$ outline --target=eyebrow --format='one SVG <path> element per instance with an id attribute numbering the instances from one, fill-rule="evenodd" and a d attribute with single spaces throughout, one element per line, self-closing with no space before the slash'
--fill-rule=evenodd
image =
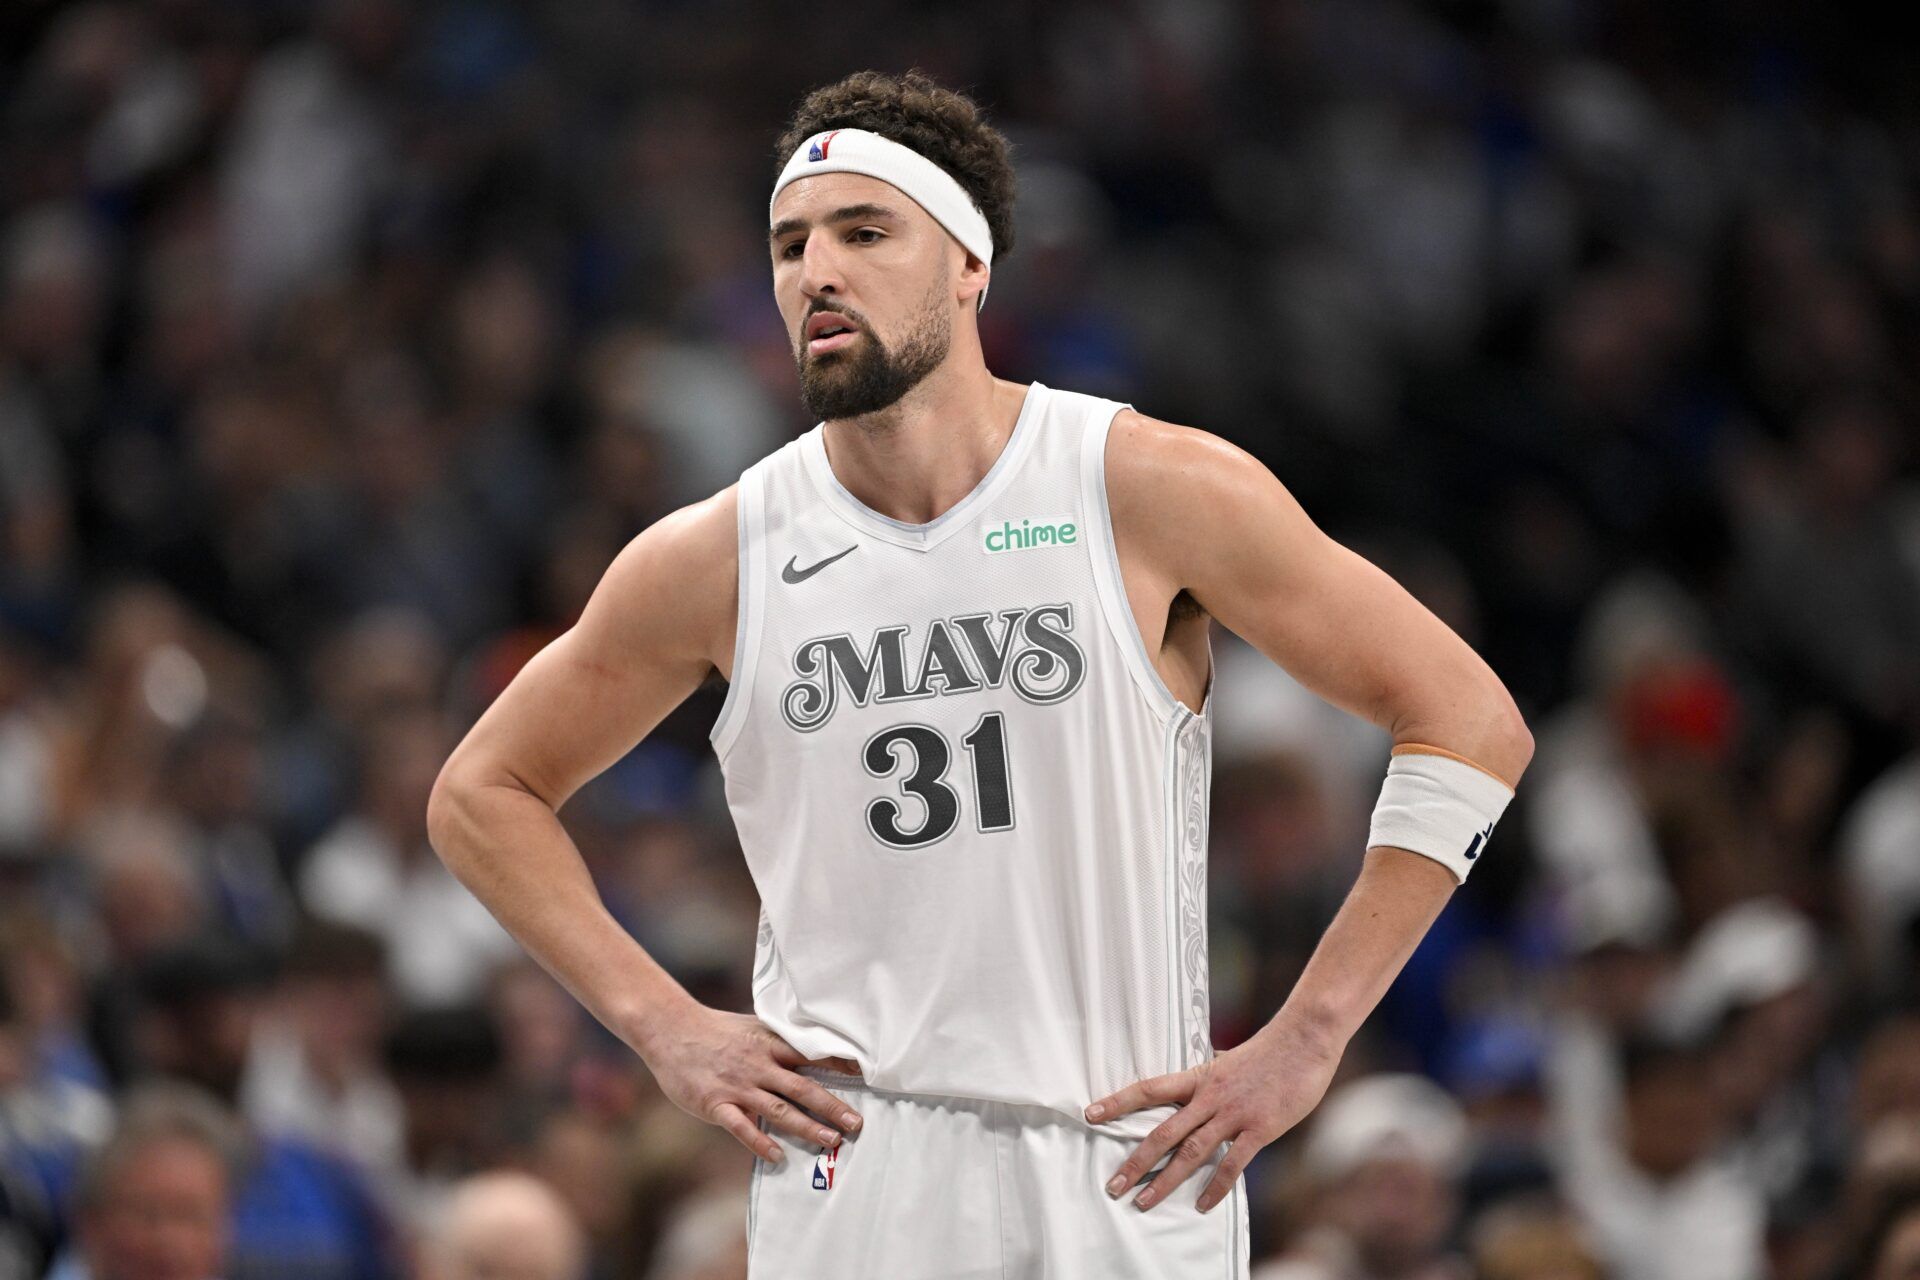
<path id="1" fill-rule="evenodd" d="M 891 208 L 873 203 L 862 203 L 841 208 L 828 215 L 823 221 L 827 223 L 834 223 L 855 219 L 877 218 L 896 219 L 899 215 Z M 810 224 L 803 218 L 787 218 L 777 223 L 769 230 L 768 239 L 770 243 L 789 233 L 806 229 Z"/>

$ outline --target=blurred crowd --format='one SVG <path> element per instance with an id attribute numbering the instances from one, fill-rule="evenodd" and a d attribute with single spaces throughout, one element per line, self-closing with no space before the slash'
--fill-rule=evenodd
<path id="1" fill-rule="evenodd" d="M 806 427 L 763 248 L 773 137 L 804 91 L 860 67 L 920 68 L 979 99 L 1016 146 L 1019 235 L 981 319 L 995 373 L 1114 397 L 1231 438 L 1267 461 L 1325 529 L 1389 571 L 1490 659 L 1529 717 L 1539 752 L 1487 855 L 1349 1053 L 1328 1101 L 1248 1173 L 1258 1280 L 1909 1280 L 1920 1273 L 1920 110 L 1911 42 L 1864 6 L 1551 0 L 1158 0 L 843 6 L 816 15 L 761 0 L 19 0 L 0 8 L 0 1280 L 740 1278 L 748 1154 L 663 1100 L 632 1053 L 590 1022 L 446 873 L 425 840 L 426 795 L 451 746 L 526 658 L 566 628 L 623 542 Z M 1220 633 L 1211 883 L 1215 1042 L 1233 1045 L 1276 1010 L 1355 871 L 1389 742 Z M 757 909 L 710 762 L 713 683 L 563 811 L 615 915 L 703 1001 L 744 1010 Z"/>

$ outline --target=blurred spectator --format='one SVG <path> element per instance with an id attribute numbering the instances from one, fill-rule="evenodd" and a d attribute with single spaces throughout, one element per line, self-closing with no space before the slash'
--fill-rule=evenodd
<path id="1" fill-rule="evenodd" d="M 1464 1280 L 1468 1273 L 1465 1260 L 1448 1247 L 1460 1201 L 1458 1183 L 1470 1154 L 1468 1126 L 1460 1108 L 1437 1085 L 1415 1076 L 1382 1073 L 1335 1087 L 1310 1119 L 1302 1158 L 1307 1204 L 1299 1213 L 1301 1231 L 1281 1260 L 1256 1269 L 1257 1280 Z"/>
<path id="2" fill-rule="evenodd" d="M 635 1184 L 632 1143 L 638 1142 L 651 1151 L 670 1146 L 677 1135 L 662 1134 L 659 1115 L 649 1115 L 631 1126 L 583 1107 L 571 1106 L 551 1111 L 539 1126 L 523 1156 L 527 1169 L 557 1193 L 586 1236 L 596 1263 L 596 1274 L 623 1274 L 615 1259 L 622 1245 L 621 1235 L 642 1191 Z M 660 1192 L 671 1202 L 700 1183 L 699 1169 L 684 1170 L 685 1185 Z"/>
<path id="3" fill-rule="evenodd" d="M 449 1005 L 480 996 L 489 966 L 517 953 L 517 945 L 480 903 L 459 884 L 426 842 L 426 803 L 436 777 L 453 743 L 439 715 L 423 709 L 399 709 L 375 721 L 367 730 L 360 766 L 357 804 L 310 851 L 302 881 L 302 897 L 313 915 L 370 930 L 385 940 L 394 985 L 405 1000 L 422 1005 Z"/>
<path id="4" fill-rule="evenodd" d="M 1474 1224 L 1472 1257 L 1478 1280 L 1606 1280 L 1608 1273 L 1584 1239 L 1580 1226 L 1564 1211 L 1549 1205 L 1520 1202 L 1491 1211 Z"/>
<path id="5" fill-rule="evenodd" d="M 1758 1184 L 1718 1154 L 1733 1120 L 1727 1098 L 1701 1082 L 1711 1081 L 1712 1059 L 1705 1049 L 1644 1039 L 1627 1042 L 1621 1072 L 1624 1100 L 1622 1131 L 1597 1141 L 1590 1135 L 1571 1142 L 1565 1153 L 1565 1187 L 1595 1234 L 1601 1252 L 1621 1280 L 1708 1280 L 1756 1280 L 1764 1274 L 1765 1203 Z"/>
<path id="6" fill-rule="evenodd" d="M 1862 1047 L 1852 1085 L 1846 1160 L 1832 1214 L 1795 1240 L 1796 1248 L 1788 1255 L 1789 1275 L 1831 1280 L 1834 1276 L 1871 1274 L 1868 1258 L 1883 1245 L 1881 1232 L 1890 1230 L 1920 1186 L 1920 1017 L 1908 1014 L 1877 1027 Z"/>
<path id="7" fill-rule="evenodd" d="M 1665 1034 L 1687 1041 L 1712 1036 L 1711 1083 L 1727 1109 L 1733 1140 L 1730 1155 L 1742 1168 L 1742 1176 L 1775 1203 L 1806 1185 L 1816 1161 L 1838 1162 L 1829 1130 L 1817 1121 L 1824 1101 L 1810 1066 L 1828 1031 L 1828 995 L 1819 982 L 1818 936 L 1812 923 L 1777 899 L 1754 899 L 1722 911 L 1698 933 L 1678 968 L 1656 999 L 1652 1020 Z"/>
<path id="8" fill-rule="evenodd" d="M 646 1274 L 647 1280 L 725 1280 L 745 1274 L 747 1263 L 747 1242 L 739 1220 L 739 1191 L 736 1187 L 708 1191 L 689 1198 L 673 1221 L 659 1249 L 657 1261 Z"/>
<path id="9" fill-rule="evenodd" d="M 404 1122 L 401 1098 L 381 1067 L 381 1047 L 389 1013 L 384 944 L 376 935 L 348 926 L 313 923 L 300 934 L 282 967 L 271 1014 L 257 1021 L 241 1092 L 248 1119 L 263 1130 L 298 1136 L 337 1155 L 350 1158 L 375 1177 L 392 1177 L 402 1165 Z"/>
<path id="10" fill-rule="evenodd" d="M 1891 510 L 1894 480 L 1900 461 L 1900 426 L 1880 398 L 1857 392 L 1828 396 L 1807 407 L 1795 421 L 1791 454 L 1773 477 L 1780 487 L 1755 495 L 1746 516 L 1743 576 L 1753 620 L 1767 642 L 1778 646 L 1780 658 L 1812 676 L 1824 690 L 1869 716 L 1896 717 L 1912 713 L 1920 672 L 1920 569 L 1901 549 Z"/>
<path id="11" fill-rule="evenodd" d="M 268 944 L 284 944 L 292 931 L 294 916 L 293 894 L 284 879 L 274 843 L 262 820 L 263 753 L 259 725 L 246 717 L 216 712 L 201 717 L 174 739 L 166 776 L 171 806 L 190 827 L 197 848 L 194 860 L 207 884 L 208 897 L 223 926 L 240 935 Z"/>
<path id="12" fill-rule="evenodd" d="M 45 678 L 45 667 L 24 636 L 12 630 L 0 618 L 0 859 L 11 861 L 26 858 L 49 832 L 52 817 L 56 703 L 37 687 Z M 9 470 L 0 465 L 0 475 Z"/>
<path id="13" fill-rule="evenodd" d="M 1920 1118 L 1920 1013 L 1908 1013 L 1889 1019 L 1877 1026 L 1861 1048 L 1852 1096 L 1851 1127 L 1857 1136 L 1864 1137 L 1881 1125 L 1902 1118 Z"/>
<path id="14" fill-rule="evenodd" d="M 1462 1180 L 1462 1191 L 1469 1215 L 1488 1203 L 1552 1193 L 1556 1186 L 1552 1164 L 1551 1108 L 1547 1096 L 1547 1030 L 1519 1010 L 1492 1014 L 1463 1028 L 1454 1041 L 1442 1079 L 1465 1110 L 1472 1138 L 1472 1156 Z"/>
<path id="15" fill-rule="evenodd" d="M 1889 1197 L 1878 1219 L 1868 1233 L 1853 1273 L 1867 1280 L 1911 1280 L 1920 1274 L 1920 1186 L 1910 1186 Z"/>
<path id="16" fill-rule="evenodd" d="M 575 1070 L 586 1047 L 586 1033 L 591 1020 L 569 993 L 529 958 L 501 967 L 492 984 L 488 1004 L 501 1041 L 503 1068 L 511 1112 L 530 1117 L 543 1116 L 565 1104 L 573 1090 Z"/>
<path id="17" fill-rule="evenodd" d="M 112 1122 L 112 1105 L 96 1087 L 49 1070 L 36 1051 L 33 1023 L 16 998 L 18 967 L 4 962 L 14 958 L 0 951 L 0 1197 L 6 1209 L 0 1220 L 15 1224 L 15 1230 L 0 1232 L 0 1259 L 43 1252 L 66 1224 L 85 1154 L 104 1139 Z"/>
<path id="18" fill-rule="evenodd" d="M 399 1094 L 404 1120 L 403 1169 L 389 1193 L 410 1225 L 417 1227 L 438 1211 L 458 1180 L 484 1169 L 504 1153 L 502 1057 L 498 1033 L 487 1011 L 477 1005 L 426 1010 L 402 1018 L 390 1030 L 384 1046 L 384 1066 Z"/>
<path id="19" fill-rule="evenodd" d="M 1856 923 L 1859 958 L 1869 976 L 1873 994 L 1883 999 L 1920 998 L 1920 955 L 1915 952 L 1916 924 L 1920 924 L 1920 858 L 1913 855 L 1920 846 L 1920 754 L 1914 754 L 1887 770 L 1863 792 L 1846 815 L 1838 840 L 1848 906 Z"/>
<path id="20" fill-rule="evenodd" d="M 307 664 L 306 679 L 314 705 L 311 716 L 295 722 L 281 739 L 275 764 L 280 803 L 295 846 L 310 846 L 334 823 L 342 809 L 352 801 L 356 784 L 358 745 L 369 738 L 381 716 L 398 709 L 436 707 L 446 693 L 448 657 L 443 638 L 429 620 L 409 608 L 382 608 L 357 615 L 321 636 Z"/>
<path id="21" fill-rule="evenodd" d="M 365 1182 L 347 1163 L 292 1135 L 263 1131 L 250 1134 L 232 1193 L 231 1273 L 235 1277 L 275 1275 L 278 1269 L 297 1265 L 307 1275 L 367 1280 L 394 1275 L 395 1241 Z M 153 957 L 143 973 L 132 1038 L 146 1073 L 199 1086 L 230 1107 L 237 1105 L 269 978 L 258 952 L 232 938 L 199 936 Z"/>
<path id="22" fill-rule="evenodd" d="M 1447 1161 L 1419 1141 L 1334 1163 L 1313 1119 L 1251 1167 L 1255 1259 L 1269 1268 L 1631 1280 L 1677 1266 L 1807 1280 L 1899 1273 L 1920 1142 L 1920 113 L 1898 7 L 1362 3 L 973 5 L 966 20 L 780 25 L 769 4 L 79 2 L 0 6 L 0 1223 L 0 1264 L 35 1268 L 68 1241 L 77 1171 L 149 1077 L 197 1081 L 245 1113 L 228 1271 L 243 1280 L 312 1258 L 314 1274 L 382 1274 L 463 1181 L 512 1164 L 541 1176 L 579 1226 L 592 1276 L 738 1277 L 744 1152 L 656 1097 L 640 1066 L 523 956 L 426 846 L 424 799 L 449 748 L 529 658 L 567 629 L 625 541 L 805 428 L 758 223 L 781 116 L 830 67 L 921 65 L 973 93 L 1016 144 L 1019 248 L 1000 268 L 981 336 L 996 374 L 1108 395 L 1221 434 L 1267 463 L 1327 531 L 1392 575 L 1490 660 L 1528 715 L 1539 753 L 1489 855 L 1348 1053 L 1341 1091 L 1420 1070 L 1446 1087 L 1466 1119 L 1393 1095 L 1462 1142 Z M 1221 630 L 1214 645 L 1213 1032 L 1225 1047 L 1272 1016 L 1354 875 L 1389 738 Z M 748 1008 L 757 902 L 731 833 L 706 737 L 723 688 L 716 676 L 564 810 L 612 913 L 704 1001 Z"/>
<path id="23" fill-rule="evenodd" d="M 736 1264 L 744 1236 L 730 1233 L 718 1205 L 730 1199 L 737 1209 L 731 1220 L 737 1229 L 739 1198 L 747 1193 L 749 1166 L 737 1160 L 708 1127 L 682 1111 L 648 1082 L 632 1105 L 618 1157 L 622 1171 L 622 1197 L 612 1223 L 618 1232 L 599 1238 L 597 1275 L 647 1274 L 648 1265 L 725 1273 L 726 1266 Z M 581 1188 L 569 1195 L 566 1181 L 553 1181 L 558 1170 L 550 1164 L 533 1166 L 577 1206 L 582 1203 Z M 607 1204 L 604 1199 L 585 1201 L 589 1208 Z"/>
<path id="24" fill-rule="evenodd" d="M 502 1172 L 474 1176 L 455 1186 L 423 1250 L 422 1280 L 585 1280 L 585 1246 L 580 1230 L 556 1195 L 540 1181 L 522 1174 Z"/>
<path id="25" fill-rule="evenodd" d="M 210 1097 L 180 1086 L 150 1086 L 131 1095 L 112 1137 L 90 1160 L 76 1201 L 78 1256 L 53 1272 L 61 1280 L 219 1280 L 238 1271 L 229 1271 L 234 1172 L 240 1159 L 240 1136 L 232 1121 Z"/>

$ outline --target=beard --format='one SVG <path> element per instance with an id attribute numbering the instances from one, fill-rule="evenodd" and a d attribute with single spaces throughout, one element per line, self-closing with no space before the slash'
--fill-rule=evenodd
<path id="1" fill-rule="evenodd" d="M 952 341 L 952 316 L 939 299 L 944 281 L 937 281 L 928 304 L 896 349 L 892 351 L 863 323 L 860 333 L 848 347 L 810 358 L 803 342 L 796 357 L 803 407 L 817 419 L 847 419 L 872 414 L 893 406 L 946 359 Z"/>

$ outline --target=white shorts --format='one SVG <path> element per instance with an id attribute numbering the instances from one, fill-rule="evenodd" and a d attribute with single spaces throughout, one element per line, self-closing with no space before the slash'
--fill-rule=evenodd
<path id="1" fill-rule="evenodd" d="M 1173 1110 L 1160 1106 L 1096 1126 L 1050 1109 L 978 1100 L 876 1091 L 856 1078 L 810 1066 L 801 1069 L 862 1114 L 862 1128 L 831 1153 L 776 1133 L 787 1155 L 778 1165 L 755 1159 L 748 1210 L 749 1280 L 1239 1280 L 1247 1275 L 1249 1250 L 1244 1182 L 1205 1215 L 1195 1203 L 1217 1166 L 1218 1153 L 1148 1213 L 1133 1207 L 1134 1188 L 1116 1201 L 1103 1187 L 1144 1136 Z"/>

